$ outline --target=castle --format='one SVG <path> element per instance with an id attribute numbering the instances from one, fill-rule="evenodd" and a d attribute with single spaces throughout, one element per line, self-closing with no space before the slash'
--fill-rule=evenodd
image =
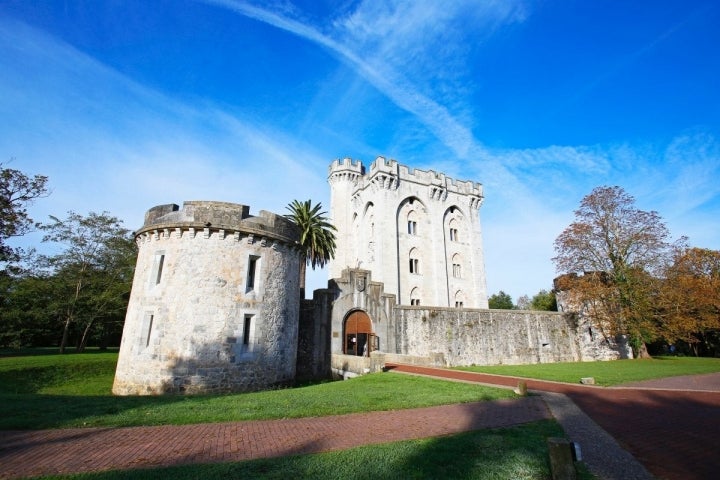
<path id="1" fill-rule="evenodd" d="M 578 316 L 569 313 L 488 310 L 479 210 L 483 202 L 482 185 L 468 181 L 456 181 L 438 172 L 416 170 L 378 156 L 367 171 L 361 162 L 345 159 L 331 162 L 328 179 L 331 189 L 330 219 L 337 229 L 337 254 L 330 264 L 328 288 L 314 291 L 313 300 L 300 299 L 299 272 L 303 257 L 295 247 L 299 236 L 295 226 L 283 217 L 263 210 L 255 217 L 245 205 L 206 201 L 156 206 L 147 212 L 143 226 L 135 233 L 139 251 L 124 329 L 113 390 L 118 395 L 239 391 L 263 389 L 305 378 L 347 377 L 379 370 L 387 361 L 446 366 L 478 364 L 512 364 L 619 358 L 618 346 L 598 337 Z"/>

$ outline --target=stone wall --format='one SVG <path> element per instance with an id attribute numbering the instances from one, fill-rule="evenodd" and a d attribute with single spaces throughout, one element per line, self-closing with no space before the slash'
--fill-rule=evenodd
<path id="1" fill-rule="evenodd" d="M 422 357 L 442 355 L 446 366 L 477 365 L 525 364 L 578 361 L 605 360 L 621 356 L 616 347 L 606 343 L 601 339 L 582 338 L 582 332 L 578 331 L 577 316 L 554 312 L 438 308 L 397 306 L 393 311 L 398 345 L 397 353 Z"/>
<path id="2" fill-rule="evenodd" d="M 216 202 L 186 202 L 182 209 L 172 204 L 153 208 L 147 213 L 145 225 L 135 234 L 139 249 L 136 269 L 123 334 L 113 390 L 114 394 L 198 393 L 253 390 L 293 381 L 295 377 L 299 308 L 299 273 L 301 257 L 293 245 L 297 235 L 294 225 L 282 217 L 266 212 L 251 217 L 248 206 Z"/>

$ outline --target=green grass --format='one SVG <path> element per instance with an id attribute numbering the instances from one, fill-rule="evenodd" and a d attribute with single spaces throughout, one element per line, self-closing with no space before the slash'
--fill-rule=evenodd
<path id="1" fill-rule="evenodd" d="M 435 478 L 474 479 L 550 479 L 546 438 L 565 435 L 556 422 L 547 420 L 511 428 L 476 431 L 450 436 L 366 446 L 335 452 L 230 463 L 182 466 L 178 467 L 47 477 L 57 479 L 108 480 L 136 479 L 141 480 L 170 478 L 174 480 L 218 478 L 286 479 L 291 478 L 310 478 L 319 480 L 352 479 L 431 479 Z M 581 464 L 579 479 L 584 480 L 593 478 Z"/>
<path id="2" fill-rule="evenodd" d="M 720 372 L 720 359 L 714 358 L 704 358 L 667 356 L 640 360 L 627 360 L 600 362 L 582 362 L 524 365 L 485 366 L 462 367 L 458 369 L 472 371 L 572 383 L 578 383 L 581 377 L 594 377 L 597 384 L 605 386 L 619 385 L 625 383 L 674 376 L 713 373 Z"/>
<path id="3" fill-rule="evenodd" d="M 87 354 L 48 355 L 0 358 L 0 429 L 31 429 L 94 426 L 125 426 L 197 423 L 320 416 L 377 410 L 389 410 L 513 397 L 513 392 L 483 386 L 386 373 L 368 375 L 348 381 L 321 383 L 302 387 L 252 393 L 225 395 L 139 397 L 114 397 L 111 392 L 117 353 L 94 353 Z"/>

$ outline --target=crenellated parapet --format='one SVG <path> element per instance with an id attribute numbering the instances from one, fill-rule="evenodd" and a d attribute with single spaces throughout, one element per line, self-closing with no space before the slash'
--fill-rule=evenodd
<path id="1" fill-rule="evenodd" d="M 365 169 L 361 161 L 348 158 L 334 160 L 329 167 L 328 180 L 329 183 L 346 182 L 354 183 L 362 179 L 365 172 Z"/>
<path id="2" fill-rule="evenodd" d="M 187 237 L 194 238 L 199 235 L 205 238 L 223 238 L 232 237 L 239 242 L 242 238 L 251 243 L 258 241 L 265 245 L 268 241 L 294 245 L 299 238 L 297 228 L 290 220 L 271 212 L 261 211 L 257 217 L 249 214 L 249 206 L 235 203 L 208 201 L 185 201 L 182 208 L 175 204 L 160 205 L 152 208 L 146 213 L 143 226 L 135 233 L 137 242 L 170 238 L 171 235 L 177 238 Z"/>
<path id="3" fill-rule="evenodd" d="M 379 156 L 371 163 L 367 173 L 361 161 L 348 158 L 334 160 L 329 168 L 329 182 L 332 184 L 339 181 L 350 181 L 360 189 L 367 185 L 372 185 L 375 189 L 396 190 L 404 182 L 427 186 L 427 198 L 443 201 L 447 199 L 448 192 L 471 197 L 470 208 L 479 208 L 482 202 L 483 194 L 482 184 L 471 181 L 456 180 L 442 173 L 431 170 L 414 169 L 399 163 L 395 160 Z"/>

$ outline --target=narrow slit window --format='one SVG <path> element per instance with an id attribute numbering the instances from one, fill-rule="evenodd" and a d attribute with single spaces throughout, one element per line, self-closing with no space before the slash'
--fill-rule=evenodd
<path id="1" fill-rule="evenodd" d="M 162 277 L 164 262 L 165 255 L 160 255 L 158 261 L 157 273 L 156 276 L 155 283 L 158 284 L 160 283 Z"/>
<path id="2" fill-rule="evenodd" d="M 154 319 L 154 314 L 148 312 L 144 314 L 142 321 L 142 325 L 140 331 L 140 335 L 138 341 L 138 346 L 142 349 L 149 347 L 150 343 L 153 325 Z"/>
<path id="3" fill-rule="evenodd" d="M 149 346 L 152 329 L 153 325 L 154 315 L 149 315 L 148 324 L 146 333 L 146 337 L 145 346 Z"/>
<path id="4" fill-rule="evenodd" d="M 256 276 L 260 257 L 256 256 L 250 256 L 248 263 L 247 279 L 246 286 L 246 291 L 253 291 L 256 287 Z"/>
<path id="5" fill-rule="evenodd" d="M 165 256 L 164 252 L 156 252 L 154 259 L 152 273 L 150 281 L 150 287 L 160 284 L 162 279 L 163 273 L 164 264 Z"/>
<path id="6" fill-rule="evenodd" d="M 244 352 L 251 352 L 254 338 L 254 333 L 253 331 L 254 323 L 253 319 L 254 315 L 244 315 L 243 328 L 242 344 Z"/>

